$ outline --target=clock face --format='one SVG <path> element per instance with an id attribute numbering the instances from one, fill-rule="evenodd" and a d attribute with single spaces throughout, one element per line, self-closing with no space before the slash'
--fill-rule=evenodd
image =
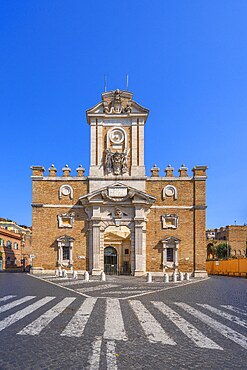
<path id="1" fill-rule="evenodd" d="M 118 129 L 113 129 L 110 134 L 110 140 L 115 144 L 119 144 L 123 142 L 124 138 L 124 134 L 122 130 Z"/>

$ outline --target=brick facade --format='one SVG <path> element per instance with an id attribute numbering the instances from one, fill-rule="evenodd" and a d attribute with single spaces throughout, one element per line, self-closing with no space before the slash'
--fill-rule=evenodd
<path id="1" fill-rule="evenodd" d="M 33 273 L 43 271 L 53 271 L 58 268 L 73 269 L 98 274 L 106 268 L 105 248 L 111 246 L 116 251 L 117 259 L 112 254 L 112 261 L 119 273 L 127 271 L 137 276 L 149 272 L 160 273 L 178 271 L 193 273 L 197 276 L 205 276 L 206 245 L 205 238 L 206 188 L 206 166 L 198 166 L 193 169 L 193 176 L 189 176 L 183 164 L 179 170 L 179 176 L 174 176 L 172 166 L 165 168 L 166 176 L 160 178 L 157 166 L 153 166 L 151 178 L 145 175 L 144 158 L 144 142 L 143 129 L 149 111 L 132 101 L 132 93 L 117 91 L 102 94 L 102 102 L 87 112 L 87 118 L 91 128 L 91 159 L 89 176 L 85 177 L 81 167 L 77 168 L 78 176 L 72 177 L 68 166 L 63 167 L 63 175 L 59 174 L 53 164 L 49 170 L 49 175 L 45 175 L 45 169 L 41 166 L 32 166 L 32 216 L 33 238 L 32 242 L 33 266 Z"/>
<path id="2" fill-rule="evenodd" d="M 225 227 L 222 227 L 210 230 L 207 230 L 207 246 L 216 245 L 225 242 L 229 244 L 230 257 L 246 257 L 247 239 L 247 225 L 229 225 Z M 208 257 L 214 257 L 209 252 Z"/>

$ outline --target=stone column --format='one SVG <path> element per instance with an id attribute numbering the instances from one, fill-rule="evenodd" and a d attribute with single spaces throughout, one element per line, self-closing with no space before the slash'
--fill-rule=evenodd
<path id="1" fill-rule="evenodd" d="M 140 119 L 139 122 L 139 131 L 138 129 L 139 135 L 138 139 L 139 143 L 139 166 L 144 166 L 144 119 Z"/>
<path id="2" fill-rule="evenodd" d="M 175 242 L 174 255 L 174 266 L 176 273 L 178 269 L 178 246 L 179 246 L 177 242 Z"/>
<path id="3" fill-rule="evenodd" d="M 167 257 L 167 250 L 166 245 L 165 243 L 161 243 L 163 244 L 162 257 L 163 269 L 164 273 L 166 271 Z"/>
<path id="4" fill-rule="evenodd" d="M 97 126 L 97 141 L 98 145 L 97 152 L 97 165 L 99 166 L 101 164 L 103 151 L 102 142 L 102 131 L 103 133 L 102 126 L 102 122 L 100 121 Z M 102 165 L 101 168 L 99 172 L 102 172 L 100 175 L 103 175 L 103 167 Z M 101 170 L 102 168 L 102 171 Z"/>
<path id="5" fill-rule="evenodd" d="M 138 221 L 135 221 L 135 266 L 134 275 L 137 276 L 141 276 L 146 272 L 144 271 L 143 270 L 143 226 L 142 222 Z"/>
<path id="6" fill-rule="evenodd" d="M 131 156 L 132 160 L 131 167 L 131 175 L 133 175 L 135 174 L 135 170 L 137 166 L 137 139 L 138 141 L 137 134 L 137 121 L 135 120 L 133 120 L 132 125 L 132 133 L 131 137 L 132 137 L 131 149 L 132 151 Z"/>
<path id="7" fill-rule="evenodd" d="M 90 175 L 94 175 L 96 163 L 96 120 L 94 120 L 96 119 L 92 120 L 90 130 L 91 130 L 90 134 L 91 138 L 90 153 Z"/>
<path id="8" fill-rule="evenodd" d="M 135 230 L 133 227 L 131 230 L 131 272 L 134 276 L 135 268 Z"/>
<path id="9" fill-rule="evenodd" d="M 70 242 L 69 247 L 69 261 L 70 265 L 73 265 L 73 242 Z"/>
<path id="10" fill-rule="evenodd" d="M 92 229 L 91 222 L 89 222 L 89 226 L 87 230 L 88 234 L 87 251 L 88 251 L 89 261 L 89 265 L 88 267 L 91 274 L 93 267 L 93 244 Z"/>
<path id="11" fill-rule="evenodd" d="M 92 252 L 93 257 L 92 264 L 92 275 L 100 275 L 101 271 L 100 264 L 100 226 L 98 221 L 97 221 L 93 223 L 92 228 Z"/>
<path id="12" fill-rule="evenodd" d="M 58 242 L 58 264 L 61 265 L 62 263 L 62 247 L 61 242 Z"/>

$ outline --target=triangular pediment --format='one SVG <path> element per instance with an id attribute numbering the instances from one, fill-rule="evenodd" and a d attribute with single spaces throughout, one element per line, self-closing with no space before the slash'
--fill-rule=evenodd
<path id="1" fill-rule="evenodd" d="M 82 204 L 95 203 L 101 204 L 110 203 L 116 204 L 125 202 L 134 204 L 137 203 L 149 204 L 151 206 L 155 202 L 156 198 L 138 189 L 131 187 L 119 182 L 115 183 L 97 190 L 87 194 L 79 198 L 79 200 Z"/>
<path id="2" fill-rule="evenodd" d="M 180 241 L 181 240 L 177 238 L 172 236 L 170 236 L 162 240 L 162 243 L 171 244 L 178 244 Z"/>
<path id="3" fill-rule="evenodd" d="M 57 242 L 61 242 L 68 243 L 73 242 L 75 239 L 72 237 L 65 234 L 65 235 L 62 236 L 57 239 Z"/>

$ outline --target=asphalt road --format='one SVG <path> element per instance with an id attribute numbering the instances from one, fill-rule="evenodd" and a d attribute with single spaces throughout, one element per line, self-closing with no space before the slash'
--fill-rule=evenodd
<path id="1" fill-rule="evenodd" d="M 111 370 L 148 369 L 152 370 L 189 369 L 246 369 L 247 357 L 247 279 L 224 277 L 211 277 L 206 280 L 164 284 L 161 280 L 149 284 L 143 279 L 137 279 L 130 277 L 108 277 L 106 282 L 51 278 L 40 279 L 24 274 L 0 273 L 0 369 L 68 369 Z"/>

